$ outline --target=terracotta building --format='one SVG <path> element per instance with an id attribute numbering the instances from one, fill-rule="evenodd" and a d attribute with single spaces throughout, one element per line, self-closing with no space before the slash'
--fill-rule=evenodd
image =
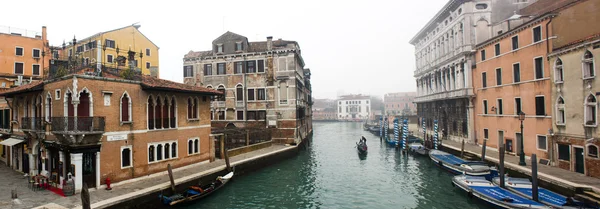
<path id="1" fill-rule="evenodd" d="M 414 101 L 417 92 L 398 92 L 396 93 L 389 93 L 384 95 L 384 99 L 385 111 L 387 115 L 416 115 L 417 111 L 416 104 Z"/>
<path id="2" fill-rule="evenodd" d="M 487 140 L 487 147 L 494 148 L 505 147 L 506 152 L 518 154 L 520 150 L 520 140 L 523 140 L 523 147 L 525 155 L 537 154 L 538 158 L 550 159 L 551 146 L 549 141 L 552 125 L 551 76 L 547 59 L 548 49 L 552 43 L 548 41 L 547 29 L 551 29 L 552 25 L 548 24 L 553 14 L 545 7 L 539 7 L 544 1 L 538 1 L 520 11 L 506 22 L 510 30 L 504 32 L 476 46 L 476 68 L 473 72 L 473 84 L 476 94 L 474 105 L 476 137 L 477 144 L 481 144 L 483 140 Z M 523 132 L 521 136 L 519 113 L 525 114 L 523 122 Z"/>
<path id="3" fill-rule="evenodd" d="M 114 182 L 135 178 L 166 170 L 168 164 L 179 167 L 208 160 L 213 152 L 209 136 L 211 130 L 210 115 L 210 102 L 212 96 L 221 94 L 217 91 L 201 87 L 196 87 L 155 78 L 136 71 L 129 78 L 123 78 L 120 70 L 112 68 L 104 68 L 100 76 L 84 75 L 85 69 L 75 74 L 54 77 L 50 76 L 47 80 L 34 82 L 1 92 L 0 96 L 6 97 L 11 108 L 13 125 L 9 132 L 1 133 L 11 137 L 3 142 L 11 141 L 23 145 L 22 156 L 17 156 L 18 160 L 10 161 L 11 166 L 25 173 L 47 175 L 57 188 L 61 188 L 69 175 L 73 176 L 75 189 L 80 190 L 84 182 L 90 187 L 99 187 L 108 177 Z"/>
<path id="4" fill-rule="evenodd" d="M 329 99 L 313 99 L 314 103 L 312 106 L 312 110 L 313 118 L 314 121 L 337 121 L 336 102 L 335 100 Z"/>
<path id="5" fill-rule="evenodd" d="M 312 93 L 310 79 L 311 74 L 310 69 L 306 68 L 299 45 L 296 41 L 274 40 L 268 36 L 266 41 L 249 42 L 246 37 L 230 32 L 226 32 L 211 43 L 212 49 L 205 51 L 191 51 L 184 56 L 184 84 L 214 89 L 223 92 L 225 96 L 219 98 L 211 104 L 212 125 L 217 129 L 227 127 L 238 127 L 263 129 L 268 128 L 273 131 L 273 140 L 282 143 L 299 143 L 312 132 Z"/>
<path id="6" fill-rule="evenodd" d="M 600 177 L 600 160 L 598 154 L 599 141 L 598 116 L 598 97 L 600 90 L 600 84 L 598 80 L 598 65 L 600 61 L 600 27 L 589 27 L 597 24 L 600 19 L 600 1 L 595 0 L 573 1 L 563 1 L 566 5 L 552 21 L 552 36 L 557 37 L 552 42 L 552 52 L 549 56 L 549 65 L 551 69 L 553 83 L 552 87 L 552 103 L 554 115 L 552 123 L 553 127 L 553 139 L 552 150 L 555 154 L 553 160 L 554 164 L 558 167 L 595 177 Z"/>

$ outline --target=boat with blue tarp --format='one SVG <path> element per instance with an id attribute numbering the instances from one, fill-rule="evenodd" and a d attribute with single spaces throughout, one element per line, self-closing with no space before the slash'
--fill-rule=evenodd
<path id="1" fill-rule="evenodd" d="M 595 207 L 586 206 L 581 202 L 573 200 L 567 204 L 567 197 L 551 191 L 541 187 L 538 187 L 538 200 L 542 203 L 551 206 L 555 208 L 599 208 Z M 505 177 L 505 188 L 525 198 L 532 199 L 532 184 L 530 180 L 526 178 Z M 495 177 L 492 182 L 497 185 L 500 185 L 500 177 Z"/>
<path id="2" fill-rule="evenodd" d="M 484 162 L 478 161 L 468 161 L 453 155 L 449 153 L 438 150 L 430 150 L 429 153 L 431 160 L 439 166 L 455 174 L 464 174 L 472 176 L 480 176 L 484 177 L 489 180 L 492 180 L 493 177 L 497 176 L 497 171 L 488 165 Z"/>
<path id="3" fill-rule="evenodd" d="M 201 186 L 203 185 L 192 186 L 184 192 L 175 194 L 168 196 L 160 194 L 159 196 L 160 200 L 164 205 L 171 206 L 177 205 L 181 204 L 195 201 L 203 198 L 213 193 L 221 188 L 231 180 L 235 172 L 230 172 L 224 176 L 218 176 L 216 180 L 211 183 L 212 184 Z"/>
<path id="4" fill-rule="evenodd" d="M 453 186 L 456 186 L 468 193 L 469 197 L 475 197 L 498 207 L 505 208 L 532 208 L 536 209 L 540 208 L 551 208 L 543 204 L 526 198 L 525 198 L 506 189 L 503 189 L 482 177 L 462 175 L 453 176 L 452 182 Z"/>

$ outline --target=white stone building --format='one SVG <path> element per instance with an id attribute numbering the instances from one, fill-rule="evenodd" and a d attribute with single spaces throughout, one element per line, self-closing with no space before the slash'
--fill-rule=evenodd
<path id="1" fill-rule="evenodd" d="M 340 97 L 337 102 L 338 120 L 344 121 L 367 120 L 371 113 L 371 104 L 369 96 L 357 95 L 346 95 Z"/>

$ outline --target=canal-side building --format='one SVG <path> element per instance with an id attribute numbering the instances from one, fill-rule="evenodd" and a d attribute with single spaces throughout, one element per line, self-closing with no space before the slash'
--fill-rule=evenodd
<path id="1" fill-rule="evenodd" d="M 236 127 L 269 129 L 273 131 L 273 141 L 281 143 L 298 143 L 312 132 L 312 93 L 310 80 L 311 72 L 305 65 L 298 42 L 279 39 L 274 41 L 272 37 L 267 37 L 266 41 L 249 42 L 246 37 L 230 32 L 226 32 L 212 42 L 210 51 L 191 51 L 183 57 L 183 69 L 184 83 L 189 85 L 215 89 L 224 93 L 223 97 L 219 97 L 211 104 L 211 111 L 212 125 L 215 129 Z"/>
<path id="2" fill-rule="evenodd" d="M 314 121 L 337 121 L 336 102 L 336 100 L 330 99 L 313 99 L 314 103 L 312 106 L 312 110 L 313 118 Z"/>
<path id="3" fill-rule="evenodd" d="M 210 116 L 210 97 L 222 94 L 215 90 L 163 80 L 135 71 L 127 75 L 121 70 L 104 66 L 101 75 L 92 75 L 85 73 L 96 68 L 71 71 L 69 75 L 51 74 L 45 81 L 37 81 L 0 92 L 0 96 L 7 98 L 12 114 L 12 126 L 7 141 L 24 144 L 22 160 L 23 164 L 18 170 L 31 175 L 41 174 L 49 178 L 52 186 L 61 189 L 69 176 L 73 177 L 75 190 L 80 190 L 84 182 L 91 188 L 105 184 L 106 179 L 117 182 L 167 170 L 167 164 L 178 167 L 209 160 L 210 156 L 214 154 L 209 137 L 211 131 Z"/>
<path id="4" fill-rule="evenodd" d="M 408 116 L 411 115 L 417 115 L 417 110 L 416 105 L 414 101 L 416 94 L 416 92 L 398 92 L 394 93 L 388 93 L 384 95 L 385 114 L 390 115 L 397 116 L 404 115 Z"/>
<path id="5" fill-rule="evenodd" d="M 49 43 L 48 45 L 46 27 L 42 25 L 41 32 L 22 29 L 12 27 L 0 26 L 0 91 L 13 87 L 28 83 L 31 81 L 40 80 L 43 76 L 44 71 L 50 64 Z M 4 145 L 1 141 L 7 139 L 6 134 L 10 132 L 10 109 L 5 99 L 0 96 L 0 161 L 6 162 L 10 166 L 18 170 L 23 168 L 22 152 L 27 149 L 22 143 L 16 144 L 5 142 Z M 13 153 L 14 158 L 7 160 L 10 154 L 8 153 Z"/>
<path id="6" fill-rule="evenodd" d="M 552 122 L 553 130 L 551 148 L 555 154 L 553 159 L 554 165 L 564 169 L 584 174 L 590 176 L 600 178 L 600 159 L 598 155 L 599 142 L 598 115 L 598 97 L 600 90 L 598 78 L 600 58 L 600 27 L 589 27 L 596 24 L 600 17 L 600 1 L 593 0 L 575 2 L 560 12 L 552 20 L 552 36 L 557 37 L 551 41 L 552 52 L 549 56 L 548 66 L 551 70 L 553 83 L 552 88 L 552 110 L 554 114 Z"/>
<path id="7" fill-rule="evenodd" d="M 123 27 L 98 33 L 82 39 L 78 39 L 74 36 L 68 43 L 64 43 L 60 46 L 53 47 L 52 54 L 52 59 L 58 62 L 62 62 L 69 61 L 78 65 L 88 67 L 92 66 L 98 69 L 103 66 L 120 69 L 125 69 L 131 67 L 141 71 L 145 75 L 151 75 L 159 78 L 159 47 L 139 30 L 142 25 L 130 25 Z M 130 64 L 130 57 L 132 57 L 134 62 Z"/>
<path id="8" fill-rule="evenodd" d="M 371 105 L 370 100 L 371 102 L 370 96 L 366 95 L 362 95 L 358 94 L 359 95 L 343 95 L 338 98 L 337 103 L 337 113 L 339 121 L 360 121 L 369 119 L 371 114 Z"/>
<path id="9" fill-rule="evenodd" d="M 418 116 L 426 121 L 428 136 L 432 135 L 434 120 L 438 121 L 439 129 L 447 130 L 446 139 L 459 141 L 463 140 L 473 143 L 475 139 L 473 100 L 474 94 L 472 82 L 472 67 L 474 63 L 472 52 L 477 44 L 486 40 L 493 36 L 491 26 L 508 18 L 517 10 L 526 6 L 536 0 L 523 1 L 503 0 L 451 0 L 409 41 L 415 48 L 415 55 L 416 67 L 414 74 L 417 85 L 417 92 L 416 99 Z"/>

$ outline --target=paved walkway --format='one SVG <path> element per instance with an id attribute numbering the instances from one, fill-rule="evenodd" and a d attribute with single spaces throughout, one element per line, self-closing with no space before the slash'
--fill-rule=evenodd
<path id="1" fill-rule="evenodd" d="M 562 185 L 568 188 L 587 188 L 592 189 L 595 193 L 600 193 L 600 179 L 592 177 L 586 176 L 582 174 L 566 170 L 556 167 L 538 164 L 538 178 L 555 184 Z M 518 166 L 519 159 L 518 156 L 509 155 L 505 155 L 505 167 L 531 176 L 531 159 L 526 160 L 527 166 Z M 465 144 L 465 153 L 470 153 L 479 156 L 481 156 L 482 147 L 474 144 Z M 499 163 L 499 152 L 494 150 L 486 149 L 486 160 L 496 163 Z M 444 140 L 442 145 L 448 148 L 460 151 L 461 144 L 462 143 L 448 140 Z"/>
<path id="2" fill-rule="evenodd" d="M 30 208 L 35 207 L 44 208 L 52 205 L 56 205 L 68 208 L 81 208 L 81 203 L 80 194 L 67 197 L 61 197 L 49 191 L 30 191 L 27 187 L 26 180 L 23 175 L 16 172 L 0 163 L 0 185 L 9 185 L 9 188 L 18 188 L 19 199 L 23 204 L 14 204 L 11 199 L 11 195 L 10 189 L 0 189 L 0 208 Z M 104 208 L 127 200 L 133 197 L 169 188 L 170 184 L 167 171 L 160 173 L 134 179 L 124 183 L 115 183 L 111 191 L 100 189 L 96 190 L 94 189 L 90 190 L 90 199 L 92 204 L 92 208 Z M 225 161 L 219 159 L 210 163 L 200 163 L 172 170 L 175 178 L 175 184 L 223 170 L 225 167 Z M 270 147 L 231 157 L 230 164 L 233 166 L 240 163 L 274 153 L 296 148 L 292 146 L 276 145 L 275 144 Z"/>

